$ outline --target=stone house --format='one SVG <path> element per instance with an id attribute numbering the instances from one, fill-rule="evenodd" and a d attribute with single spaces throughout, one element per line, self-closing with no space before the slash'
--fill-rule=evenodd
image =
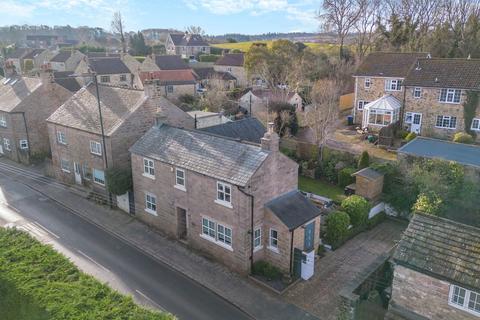
<path id="1" fill-rule="evenodd" d="M 430 215 L 415 214 L 397 247 L 393 257 L 394 273 L 391 298 L 388 311 L 385 320 L 438 319 L 461 320 L 476 319 L 480 318 L 480 254 L 479 249 L 480 229 L 478 228 Z"/>
<path id="2" fill-rule="evenodd" d="M 159 94 L 154 86 L 147 86 L 145 91 L 130 88 L 99 85 L 99 92 L 105 138 L 105 146 L 103 142 L 95 86 L 91 83 L 81 89 L 67 101 L 47 119 L 52 155 L 52 163 L 55 174 L 58 179 L 66 183 L 87 185 L 98 191 L 103 191 L 105 184 L 105 167 L 112 168 L 130 168 L 130 155 L 127 149 L 135 142 L 155 123 L 157 110 L 161 106 L 178 124 L 189 123 L 193 124 L 193 120 L 174 105 Z"/>
<path id="3" fill-rule="evenodd" d="M 4 63 L 4 69 L 9 69 L 11 73 L 12 72 L 16 72 L 17 74 L 21 74 L 23 69 L 23 58 L 32 51 L 32 49 L 26 48 L 16 48 L 13 52 L 9 53 L 5 58 Z"/>
<path id="4" fill-rule="evenodd" d="M 50 62 L 51 68 L 55 71 L 74 71 L 77 67 L 81 60 L 85 57 L 79 50 L 75 50 L 67 51 L 61 51 L 51 58 Z"/>
<path id="5" fill-rule="evenodd" d="M 204 111 L 196 110 L 193 111 L 188 111 L 187 114 L 193 118 L 195 123 L 194 129 L 198 129 L 205 128 L 233 121 L 226 117 L 221 113 Z"/>
<path id="6" fill-rule="evenodd" d="M 180 55 L 157 55 L 154 54 L 147 56 L 141 65 L 140 70 L 148 72 L 164 70 L 185 70 L 190 69 L 189 65 L 184 61 Z"/>
<path id="7" fill-rule="evenodd" d="M 205 132 L 175 127 L 167 116 L 163 116 L 159 125 L 152 128 L 131 147 L 136 216 L 151 225 L 201 251 L 238 272 L 245 274 L 249 273 L 254 262 L 261 260 L 268 261 L 287 274 L 298 274 L 302 255 L 311 255 L 319 242 L 319 211 L 297 190 L 298 180 L 298 165 L 279 151 L 279 137 L 273 131 L 273 124 L 262 140 L 261 145 L 249 143 Z"/>
<path id="8" fill-rule="evenodd" d="M 285 90 L 278 90 L 274 91 L 266 89 L 252 89 L 239 98 L 239 102 L 241 106 L 250 112 L 254 115 L 260 112 L 266 112 L 269 104 L 273 102 L 285 102 L 290 104 L 295 107 L 296 111 L 303 111 L 303 100 L 299 94 L 295 92 L 289 92 Z"/>
<path id="9" fill-rule="evenodd" d="M 455 133 L 465 131 L 464 106 L 469 92 L 480 93 L 480 59 L 445 59 L 431 58 L 429 59 L 418 59 L 409 72 L 405 80 L 405 93 L 404 110 L 405 114 L 403 122 L 405 128 L 415 133 L 431 137 L 447 139 L 451 139 Z M 477 105 L 475 114 L 468 125 L 470 130 L 480 132 L 480 109 Z"/>
<path id="10" fill-rule="evenodd" d="M 236 85 L 243 87 L 250 85 L 247 79 L 247 74 L 244 65 L 244 53 L 226 53 L 219 59 L 215 62 L 214 66 L 214 70 L 220 72 L 227 72 L 234 76 L 237 81 Z"/>
<path id="11" fill-rule="evenodd" d="M 143 83 L 154 80 L 157 86 L 161 86 L 162 88 L 163 95 L 169 99 L 173 99 L 177 98 L 181 95 L 187 94 L 192 95 L 196 95 L 196 81 L 194 75 L 190 69 L 183 70 L 163 70 L 151 72 L 141 72 L 140 75 L 141 82 Z"/>
<path id="12" fill-rule="evenodd" d="M 167 54 L 172 55 L 179 55 L 183 58 L 197 58 L 201 54 L 210 54 L 210 48 L 209 44 L 205 41 L 201 35 L 191 34 L 186 33 L 184 34 L 180 34 L 170 33 L 167 37 L 165 45 Z"/>
<path id="13" fill-rule="evenodd" d="M 201 90 L 207 90 L 211 88 L 218 88 L 224 90 L 230 90 L 234 89 L 237 85 L 237 80 L 231 73 L 224 71 L 217 71 L 212 67 L 200 67 L 193 69 L 194 74 L 197 81 L 197 87 Z"/>
<path id="14" fill-rule="evenodd" d="M 22 77 L 18 75 L 11 77 L 7 77 L 0 82 L 0 154 L 3 156 L 15 161 L 27 164 L 31 162 L 31 157 L 43 157 L 49 155 L 50 149 L 46 119 L 73 94 L 61 86 L 54 82 L 52 72 L 46 71 L 41 73 L 41 78 Z"/>
<path id="15" fill-rule="evenodd" d="M 133 88 L 134 82 L 134 76 L 131 71 L 122 60 L 120 57 L 105 57 L 103 58 L 95 58 L 83 59 L 79 64 L 75 70 L 75 74 L 85 74 L 91 72 L 96 73 L 98 83 L 101 84 Z M 79 79 L 85 83 L 90 80 L 86 78 L 81 78 Z"/>
<path id="16" fill-rule="evenodd" d="M 22 72 L 24 73 L 34 71 L 38 72 L 40 70 L 43 65 L 48 64 L 51 59 L 55 54 L 51 51 L 47 49 L 35 49 L 33 50 L 23 57 L 22 62 Z M 31 65 L 32 68 L 29 70 L 26 69 L 27 65 Z M 29 62 L 26 61 L 31 61 Z"/>
<path id="17" fill-rule="evenodd" d="M 355 92 L 353 114 L 355 123 L 360 124 L 362 128 L 368 128 L 375 131 L 389 124 L 400 120 L 401 107 L 403 103 L 404 91 L 403 83 L 410 69 L 414 64 L 418 58 L 423 58 L 427 57 L 427 53 L 397 53 L 375 52 L 368 55 L 357 69 L 353 76 L 355 80 Z M 364 106 L 374 101 L 378 103 L 377 108 L 371 108 L 368 112 L 364 112 Z M 392 106 L 396 110 L 390 110 Z"/>

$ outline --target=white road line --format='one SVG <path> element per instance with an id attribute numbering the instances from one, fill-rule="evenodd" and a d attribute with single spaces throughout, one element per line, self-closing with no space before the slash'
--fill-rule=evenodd
<path id="1" fill-rule="evenodd" d="M 161 310 L 165 312 L 166 310 L 166 309 L 162 307 L 162 306 L 157 303 L 140 291 L 138 290 L 134 290 L 145 299 L 147 300 Z"/>
<path id="2" fill-rule="evenodd" d="M 108 272 L 110 272 L 110 270 L 94 260 L 94 259 L 90 257 L 86 254 L 82 252 L 83 251 L 77 249 L 77 253 L 78 252 L 92 262 L 103 269 Z"/>
<path id="3" fill-rule="evenodd" d="M 33 223 L 48 233 L 55 237 L 55 238 L 60 239 L 60 236 L 57 235 L 39 223 L 34 221 L 33 222 Z"/>

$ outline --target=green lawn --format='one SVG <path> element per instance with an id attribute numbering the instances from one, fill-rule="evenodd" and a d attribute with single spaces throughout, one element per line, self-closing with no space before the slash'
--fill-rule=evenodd
<path id="1" fill-rule="evenodd" d="M 309 192 L 332 199 L 334 201 L 339 203 L 347 197 L 344 194 L 344 190 L 336 185 L 333 185 L 325 181 L 321 180 L 314 179 L 302 176 L 299 176 L 299 189 L 302 191 Z"/>

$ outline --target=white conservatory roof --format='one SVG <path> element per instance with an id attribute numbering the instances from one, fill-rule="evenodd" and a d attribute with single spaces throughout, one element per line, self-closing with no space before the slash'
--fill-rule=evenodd
<path id="1" fill-rule="evenodd" d="M 364 106 L 364 109 L 369 110 L 373 109 L 382 110 L 389 110 L 393 111 L 398 110 L 401 108 L 401 103 L 398 99 L 391 95 L 385 95 L 380 98 L 374 101 L 369 103 Z"/>

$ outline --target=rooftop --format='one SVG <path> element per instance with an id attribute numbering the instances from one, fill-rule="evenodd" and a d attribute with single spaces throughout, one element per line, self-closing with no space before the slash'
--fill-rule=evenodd
<path id="1" fill-rule="evenodd" d="M 93 58 L 89 59 L 89 65 L 93 71 L 100 75 L 113 74 L 126 74 L 130 73 L 130 71 L 123 61 L 119 58 L 111 57 L 105 57 L 103 58 Z"/>
<path id="2" fill-rule="evenodd" d="M 400 101 L 398 99 L 391 95 L 384 95 L 376 100 L 369 103 L 364 106 L 367 109 L 388 110 L 393 111 L 398 110 L 400 109 L 402 105 Z"/>
<path id="3" fill-rule="evenodd" d="M 257 145 L 248 144 L 200 131 L 178 128 L 164 124 L 152 128 L 129 149 L 132 153 L 154 159 L 168 164 L 173 165 L 239 186 L 245 186 L 267 157 L 269 153 Z"/>
<path id="4" fill-rule="evenodd" d="M 190 69 L 186 70 L 164 70 L 149 72 L 140 72 L 140 78 L 142 83 L 146 80 L 158 80 L 161 84 L 165 85 L 188 84 L 195 84 L 195 78 L 191 70 Z"/>
<path id="5" fill-rule="evenodd" d="M 370 180 L 375 180 L 384 176 L 383 174 L 369 167 L 362 169 L 354 173 L 353 176 L 360 176 Z"/>
<path id="6" fill-rule="evenodd" d="M 100 52 L 87 52 L 86 54 L 89 59 L 94 58 L 120 58 L 121 55 L 118 53 Z"/>
<path id="7" fill-rule="evenodd" d="M 155 63 L 161 71 L 162 70 L 175 70 L 190 69 L 189 65 L 179 56 L 177 55 L 155 55 L 154 58 Z"/>
<path id="8" fill-rule="evenodd" d="M 47 49 L 33 49 L 33 50 L 24 56 L 23 59 L 33 59 L 37 56 L 45 51 Z"/>
<path id="9" fill-rule="evenodd" d="M 61 51 L 53 57 L 50 61 L 53 62 L 65 62 L 69 59 L 72 54 L 72 52 L 70 51 Z"/>
<path id="10" fill-rule="evenodd" d="M 459 284 L 467 288 L 476 290 L 480 289 L 480 229 L 449 220 L 429 215 L 415 214 L 411 220 L 409 225 L 397 247 L 393 258 L 396 263 L 443 280 Z"/>
<path id="11" fill-rule="evenodd" d="M 16 48 L 14 51 L 8 54 L 7 53 L 7 58 L 16 59 L 17 59 L 21 58 L 29 53 L 30 49 L 26 48 Z"/>
<path id="12" fill-rule="evenodd" d="M 357 69 L 353 76 L 399 77 L 402 78 L 406 77 L 412 65 L 420 58 L 426 58 L 428 54 L 426 53 L 402 53 L 380 52 L 373 52 L 368 55 Z"/>
<path id="13" fill-rule="evenodd" d="M 199 35 L 189 34 L 173 34 L 173 32 L 170 36 L 175 46 L 208 46 L 210 45 Z"/>
<path id="14" fill-rule="evenodd" d="M 200 129 L 200 130 L 218 135 L 250 142 L 255 143 L 260 143 L 262 138 L 265 134 L 266 130 L 262 123 L 257 119 L 252 117 L 239 120 L 225 123 Z"/>
<path id="15" fill-rule="evenodd" d="M 0 110 L 6 112 L 10 112 L 14 110 L 23 100 L 36 91 L 42 84 L 40 79 L 38 78 L 20 77 L 22 78 L 8 78 L 0 80 Z"/>
<path id="16" fill-rule="evenodd" d="M 397 150 L 399 154 L 405 154 L 420 157 L 446 160 L 449 161 L 454 161 L 464 165 L 478 167 L 480 168 L 480 148 L 479 146 L 464 144 L 441 140 L 423 137 L 416 137 L 416 138 Z"/>
<path id="17" fill-rule="evenodd" d="M 193 70 L 195 74 L 199 80 L 204 80 L 214 78 L 224 80 L 226 81 L 231 80 L 236 80 L 236 79 L 233 75 L 228 72 L 215 71 L 213 67 L 202 67 L 198 68 L 194 68 Z"/>
<path id="18" fill-rule="evenodd" d="M 55 82 L 71 92 L 77 92 L 82 87 L 75 77 L 71 77 L 74 73 L 74 71 L 63 71 L 61 72 L 57 71 L 55 72 L 54 73 L 54 78 Z"/>
<path id="19" fill-rule="evenodd" d="M 236 66 L 243 67 L 244 65 L 244 54 L 242 53 L 229 53 L 224 55 L 215 62 L 215 65 L 230 66 Z"/>

